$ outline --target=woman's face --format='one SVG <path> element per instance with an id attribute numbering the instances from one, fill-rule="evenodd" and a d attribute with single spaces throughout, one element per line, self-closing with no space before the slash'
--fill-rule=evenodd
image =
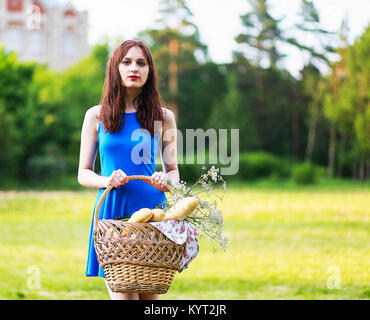
<path id="1" fill-rule="evenodd" d="M 144 54 L 141 48 L 137 46 L 131 47 L 122 60 L 119 65 L 119 70 L 123 86 L 129 88 L 139 88 L 143 87 L 148 77 L 149 71 L 149 66 L 147 62 Z"/>

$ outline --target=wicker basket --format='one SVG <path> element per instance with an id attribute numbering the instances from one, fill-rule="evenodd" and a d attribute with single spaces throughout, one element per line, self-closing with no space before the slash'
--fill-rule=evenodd
<path id="1" fill-rule="evenodd" d="M 104 192 L 100 198 L 95 211 L 94 220 L 94 244 L 99 265 L 103 268 L 107 283 L 113 292 L 120 292 L 124 293 L 133 292 L 159 294 L 167 293 L 175 274 L 179 269 L 185 248 L 185 244 L 179 245 L 172 241 L 157 229 L 148 223 L 139 223 L 125 222 L 117 220 L 98 219 L 100 208 L 104 199 L 112 188 L 111 184 Z M 151 177 L 145 176 L 128 176 L 129 180 L 139 179 L 150 183 Z M 124 228 L 126 236 L 122 238 L 121 233 Z"/>

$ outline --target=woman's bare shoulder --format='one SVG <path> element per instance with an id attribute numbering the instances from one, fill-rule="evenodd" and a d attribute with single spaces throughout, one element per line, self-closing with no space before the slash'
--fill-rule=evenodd
<path id="1" fill-rule="evenodd" d="M 88 121 L 94 122 L 96 130 L 97 128 L 98 130 L 99 119 L 101 107 L 100 105 L 97 105 L 90 108 L 86 111 L 86 115 L 85 116 Z"/>
<path id="2" fill-rule="evenodd" d="M 161 109 L 163 116 L 163 121 L 166 123 L 174 119 L 175 119 L 174 113 L 169 108 L 165 107 L 161 107 Z"/>

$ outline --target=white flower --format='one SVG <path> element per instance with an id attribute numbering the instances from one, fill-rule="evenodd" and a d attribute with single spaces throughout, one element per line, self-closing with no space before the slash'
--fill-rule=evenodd
<path id="1" fill-rule="evenodd" d="M 214 182 L 217 182 L 218 176 L 218 174 L 219 168 L 215 169 L 215 168 L 213 165 L 208 172 L 208 174 Z"/>
<path id="2" fill-rule="evenodd" d="M 194 227 L 200 231 L 199 236 L 207 235 L 209 237 L 213 240 L 224 250 L 226 249 L 226 239 L 222 236 L 223 220 L 222 212 L 217 207 L 218 204 L 216 200 L 211 201 L 215 195 L 221 202 L 223 198 L 216 194 L 213 185 L 219 181 L 223 182 L 224 193 L 226 190 L 226 183 L 219 174 L 219 168 L 211 167 L 207 172 L 203 172 L 199 179 L 190 187 L 186 187 L 186 182 L 182 180 L 174 185 L 174 187 L 170 191 L 170 195 L 165 203 L 169 204 L 165 208 L 167 210 L 184 198 L 190 196 L 194 196 L 198 198 L 199 204 L 192 214 L 189 215 L 185 220 L 194 225 Z M 203 165 L 201 170 L 205 171 L 206 169 Z"/>

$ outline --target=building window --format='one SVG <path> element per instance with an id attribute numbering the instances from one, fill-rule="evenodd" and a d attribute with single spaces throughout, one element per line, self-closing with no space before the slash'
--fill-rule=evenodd
<path id="1" fill-rule="evenodd" d="M 27 25 L 28 29 L 41 29 L 42 27 L 42 16 L 43 12 L 41 7 L 39 5 L 35 4 L 34 4 L 28 8 L 27 17 Z"/>
<path id="2" fill-rule="evenodd" d="M 38 55 L 43 55 L 45 54 L 46 46 L 46 37 L 44 32 L 42 31 L 35 31 L 37 30 L 30 32 L 29 54 L 33 56 Z"/>
<path id="3" fill-rule="evenodd" d="M 18 12 L 22 11 L 23 7 L 23 1 L 21 0 L 8 0 L 7 3 L 7 5 L 8 11 L 17 12 Z"/>
<path id="4" fill-rule="evenodd" d="M 75 17 L 76 15 L 76 13 L 72 10 L 68 10 L 64 12 L 64 16 L 67 17 Z"/>
<path id="5" fill-rule="evenodd" d="M 22 28 L 23 26 L 23 22 L 19 21 L 9 21 L 8 23 L 8 27 Z"/>
<path id="6" fill-rule="evenodd" d="M 63 56 L 66 58 L 74 58 L 77 54 L 77 42 L 76 35 L 72 33 L 65 33 L 63 36 Z"/>
<path id="7" fill-rule="evenodd" d="M 44 7 L 37 1 L 33 1 L 33 6 L 38 8 L 38 11 L 42 14 L 46 13 L 45 12 Z"/>
<path id="8" fill-rule="evenodd" d="M 18 54 L 21 54 L 24 49 L 23 33 L 22 29 L 15 28 L 11 28 L 5 31 L 5 37 L 6 49 L 10 51 L 14 51 Z"/>

